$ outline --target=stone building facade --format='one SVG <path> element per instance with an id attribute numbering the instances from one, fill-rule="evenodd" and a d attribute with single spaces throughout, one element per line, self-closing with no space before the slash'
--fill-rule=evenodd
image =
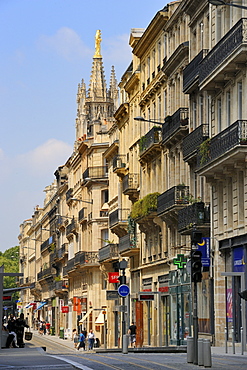
<path id="1" fill-rule="evenodd" d="M 73 153 L 64 165 L 57 169 L 54 183 L 45 189 L 46 195 L 43 208 L 37 207 L 31 219 L 22 222 L 20 233 L 20 267 L 25 276 L 20 285 L 33 285 L 22 293 L 23 309 L 31 317 L 37 317 L 50 321 L 55 334 L 69 336 L 73 327 L 93 329 L 103 346 L 116 347 L 121 346 L 121 336 L 126 332 L 131 321 L 137 324 L 137 346 L 162 346 L 186 344 L 187 336 L 193 334 L 193 298 L 190 271 L 184 264 L 190 257 L 194 232 L 201 236 L 195 247 L 202 251 L 202 282 L 198 283 L 198 317 L 199 337 L 210 338 L 214 345 L 222 345 L 224 341 L 223 327 L 227 328 L 228 340 L 232 340 L 232 326 L 236 342 L 240 341 L 241 326 L 246 339 L 246 302 L 237 294 L 245 289 L 246 233 L 246 209 L 244 200 L 246 191 L 246 108 L 244 101 L 246 85 L 246 37 L 245 10 L 228 5 L 217 7 L 205 1 L 183 0 L 172 2 L 156 13 L 146 29 L 132 28 L 129 43 L 132 50 L 132 60 L 117 86 L 114 69 L 111 74 L 109 90 L 106 86 L 100 47 L 101 35 L 97 30 L 90 85 L 87 92 L 84 80 L 78 85 L 77 103 L 76 136 Z M 118 295 L 118 275 L 124 274 L 131 293 L 125 299 Z M 126 262 L 127 267 L 119 270 L 119 262 Z"/>

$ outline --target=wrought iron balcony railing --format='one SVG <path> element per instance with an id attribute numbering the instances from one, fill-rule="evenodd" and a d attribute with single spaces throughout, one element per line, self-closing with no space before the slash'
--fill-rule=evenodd
<path id="1" fill-rule="evenodd" d="M 40 280 L 51 277 L 51 276 L 55 275 L 55 271 L 53 267 L 49 267 L 45 269 L 40 271 L 37 275 L 37 280 Z"/>
<path id="2" fill-rule="evenodd" d="M 205 148 L 198 153 L 197 162 L 198 168 L 201 168 L 223 155 L 230 150 L 240 145 L 247 145 L 247 120 L 238 120 L 217 135 L 213 137 L 209 140 L 203 144 Z"/>
<path id="3" fill-rule="evenodd" d="M 179 108 L 172 116 L 168 117 L 166 117 L 165 122 L 162 126 L 162 140 L 163 144 L 167 142 L 171 137 L 182 129 L 183 130 L 188 128 L 188 108 Z"/>
<path id="4" fill-rule="evenodd" d="M 165 212 L 172 207 L 176 206 L 177 205 L 185 205 L 189 203 L 189 186 L 182 185 L 178 185 L 171 188 L 166 191 L 165 192 L 158 196 L 158 201 L 157 214 L 160 215 Z"/>
<path id="5" fill-rule="evenodd" d="M 69 202 L 70 200 L 73 196 L 73 190 L 71 187 L 66 193 L 66 202 Z"/>
<path id="6" fill-rule="evenodd" d="M 123 182 L 123 193 L 127 193 L 131 191 L 136 191 L 139 186 L 139 174 L 135 173 L 136 174 L 131 173 L 125 176 L 124 175 Z"/>
<path id="7" fill-rule="evenodd" d="M 119 257 L 118 250 L 118 244 L 111 244 L 113 243 L 106 245 L 103 247 L 99 249 L 99 262 L 102 262 L 106 260 L 110 260 L 115 259 Z"/>
<path id="8" fill-rule="evenodd" d="M 64 257 L 66 253 L 67 255 L 68 251 L 68 245 L 69 244 L 65 243 L 61 246 L 62 247 L 58 249 L 57 254 L 57 258 L 60 259 Z"/>
<path id="9" fill-rule="evenodd" d="M 196 226 L 198 228 L 203 225 L 208 225 L 209 227 L 210 221 L 210 215 L 209 206 L 205 206 L 204 202 L 197 202 L 185 207 L 178 212 L 178 232 L 183 232 L 181 231 L 187 230 L 188 232 Z"/>
<path id="10" fill-rule="evenodd" d="M 66 227 L 66 236 L 76 231 L 76 222 L 74 218 L 70 221 L 72 222 Z"/>
<path id="11" fill-rule="evenodd" d="M 146 135 L 140 138 L 139 145 L 139 152 L 140 156 L 154 144 L 158 144 L 161 140 L 161 128 L 159 127 L 154 126 Z"/>
<path id="12" fill-rule="evenodd" d="M 127 225 L 128 219 L 128 218 L 130 211 L 129 209 L 118 209 L 109 214 L 109 226 L 111 227 L 115 225 L 115 224 L 122 223 L 126 223 Z"/>
<path id="13" fill-rule="evenodd" d="M 199 126 L 184 138 L 183 141 L 182 145 L 183 157 L 184 161 L 188 161 L 191 158 L 197 155 L 197 152 L 200 145 L 204 141 L 209 138 L 209 125 L 207 124 L 203 124 Z"/>
<path id="14" fill-rule="evenodd" d="M 83 180 L 94 179 L 103 179 L 108 178 L 108 167 L 106 166 L 96 166 L 92 167 L 88 167 L 84 173 L 83 174 Z"/>
<path id="15" fill-rule="evenodd" d="M 78 221 L 80 222 L 86 220 L 86 215 L 85 208 L 83 208 L 79 211 L 78 216 Z"/>
<path id="16" fill-rule="evenodd" d="M 136 244 L 136 239 L 134 236 L 134 235 L 127 234 L 119 238 L 119 252 L 120 254 L 126 252 L 127 252 L 134 249 L 138 249 L 137 242 Z"/>
<path id="17" fill-rule="evenodd" d="M 50 236 L 45 242 L 43 242 L 40 246 L 40 251 L 42 252 L 48 248 L 51 244 L 55 243 L 56 238 L 55 235 Z"/>
<path id="18" fill-rule="evenodd" d="M 67 265 L 64 267 L 63 268 L 63 276 L 65 276 L 70 272 L 75 269 L 75 257 L 73 257 L 73 258 L 67 261 Z"/>
<path id="19" fill-rule="evenodd" d="M 197 82 L 198 84 L 199 79 L 200 65 L 202 61 L 207 54 L 208 53 L 208 49 L 202 49 L 196 56 L 186 67 L 183 72 L 183 92 L 189 92 L 189 88 L 195 84 Z"/>
<path id="20" fill-rule="evenodd" d="M 199 81 L 200 84 L 212 73 L 214 72 L 216 68 L 220 66 L 221 64 L 226 62 L 229 57 L 238 49 L 241 44 L 244 44 L 246 48 L 247 39 L 246 32 L 247 23 L 247 19 L 242 18 L 234 25 L 206 56 L 203 60 L 200 66 Z M 244 49 L 243 52 L 246 53 L 246 49 Z"/>

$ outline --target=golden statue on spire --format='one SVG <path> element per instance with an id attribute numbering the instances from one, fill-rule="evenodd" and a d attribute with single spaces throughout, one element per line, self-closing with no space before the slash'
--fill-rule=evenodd
<path id="1" fill-rule="evenodd" d="M 101 40 L 102 42 L 101 35 L 101 31 L 99 30 L 96 31 L 95 40 L 95 51 L 94 58 L 101 58 Z"/>

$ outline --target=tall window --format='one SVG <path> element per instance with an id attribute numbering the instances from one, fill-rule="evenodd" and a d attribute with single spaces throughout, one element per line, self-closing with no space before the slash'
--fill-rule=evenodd
<path id="1" fill-rule="evenodd" d="M 161 97 L 159 94 L 158 99 L 158 120 L 161 121 Z"/>
<path id="2" fill-rule="evenodd" d="M 231 93 L 229 90 L 226 94 L 226 105 L 227 121 L 227 125 L 230 126 L 231 122 Z"/>
<path id="3" fill-rule="evenodd" d="M 242 101 L 243 103 L 242 96 L 242 81 L 240 82 L 238 82 L 237 86 L 238 92 L 237 90 L 238 98 L 238 119 L 241 120 L 242 118 Z"/>
<path id="4" fill-rule="evenodd" d="M 148 57 L 147 60 L 147 79 L 150 79 L 150 57 Z"/>
<path id="5" fill-rule="evenodd" d="M 164 93 L 164 117 L 168 116 L 167 115 L 167 90 L 165 90 Z"/>
<path id="6" fill-rule="evenodd" d="M 203 120 L 203 97 L 201 94 L 199 97 L 199 125 L 203 124 L 204 123 Z"/>
<path id="7" fill-rule="evenodd" d="M 222 13 L 221 9 L 217 9 L 216 12 L 217 10 L 216 26 L 216 41 L 219 41 L 221 39 L 222 35 Z"/>
<path id="8" fill-rule="evenodd" d="M 153 119 L 156 119 L 156 104 L 154 100 L 153 105 Z"/>
<path id="9" fill-rule="evenodd" d="M 161 43 L 159 40 L 158 45 L 158 64 L 160 67 L 161 63 Z"/>
<path id="10" fill-rule="evenodd" d="M 192 102 L 192 109 L 193 125 L 194 130 L 196 128 L 196 124 L 197 118 L 196 120 L 197 116 L 197 104 L 195 100 Z"/>
<path id="11" fill-rule="evenodd" d="M 164 59 L 167 55 L 167 36 L 165 33 L 164 38 Z"/>
<path id="12" fill-rule="evenodd" d="M 217 120 L 218 128 L 218 132 L 221 132 L 222 128 L 222 109 L 221 98 L 220 98 L 218 99 L 217 100 Z"/>

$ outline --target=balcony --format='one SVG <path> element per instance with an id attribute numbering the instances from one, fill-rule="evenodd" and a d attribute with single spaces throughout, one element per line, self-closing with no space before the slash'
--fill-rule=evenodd
<path id="1" fill-rule="evenodd" d="M 67 204 L 71 202 L 71 200 L 73 197 L 73 190 L 71 187 L 66 193 L 66 200 Z"/>
<path id="2" fill-rule="evenodd" d="M 76 253 L 74 259 L 74 268 L 78 269 L 79 268 L 87 267 L 90 265 L 91 267 L 99 264 L 98 252 L 90 252 L 80 251 Z"/>
<path id="3" fill-rule="evenodd" d="M 178 231 L 183 235 L 190 235 L 192 230 L 196 227 L 197 230 L 202 232 L 204 236 L 209 236 L 210 224 L 210 211 L 209 206 L 205 206 L 204 202 L 197 202 L 181 209 L 178 213 Z"/>
<path id="4" fill-rule="evenodd" d="M 69 273 L 75 269 L 75 258 L 73 258 L 67 261 L 67 265 L 63 267 L 63 275 L 64 277 L 68 276 Z"/>
<path id="5" fill-rule="evenodd" d="M 40 271 L 37 275 L 37 279 L 38 281 L 51 278 L 53 279 L 53 277 L 54 277 L 56 273 L 55 271 L 56 271 L 53 267 L 49 267 L 49 268 L 44 269 Z"/>
<path id="6" fill-rule="evenodd" d="M 192 92 L 198 84 L 199 80 L 200 65 L 205 56 L 207 55 L 208 51 L 207 49 L 202 49 L 199 53 L 186 67 L 183 72 L 183 92 L 188 94 Z"/>
<path id="7" fill-rule="evenodd" d="M 86 212 L 86 208 L 85 207 L 81 209 L 78 214 L 78 220 L 80 224 L 85 223 L 83 222 L 87 222 Z"/>
<path id="8" fill-rule="evenodd" d="M 146 163 L 150 161 L 151 159 L 156 157 L 161 151 L 161 144 L 160 146 L 161 140 L 161 128 L 159 127 L 154 126 L 146 135 L 140 138 L 139 143 L 139 150 L 140 162 L 142 163 Z"/>
<path id="9" fill-rule="evenodd" d="M 247 19 L 242 18 L 235 24 L 215 46 L 210 51 L 204 59 L 200 65 L 199 82 L 201 88 L 209 87 L 214 87 L 216 82 L 225 82 L 227 75 L 232 74 L 236 75 L 238 71 L 242 70 L 242 66 L 246 64 L 247 39 L 246 34 L 247 23 Z"/>
<path id="10" fill-rule="evenodd" d="M 112 232 L 113 232 L 120 237 L 121 236 L 125 235 L 127 231 L 128 221 L 128 217 L 130 213 L 130 210 L 128 209 L 116 209 L 116 210 L 109 214 L 109 226 Z"/>
<path id="11" fill-rule="evenodd" d="M 119 239 L 119 254 L 124 257 L 130 257 L 139 253 L 140 250 L 138 246 L 137 247 L 136 238 L 135 240 L 132 234 L 130 237 L 130 234 L 127 234 L 125 235 Z"/>
<path id="12" fill-rule="evenodd" d="M 189 203 L 189 186 L 181 185 L 180 185 L 172 187 L 165 192 L 158 196 L 158 201 L 157 212 L 158 216 L 165 220 L 167 222 L 174 222 L 174 220 L 177 220 L 177 214 L 179 210 Z"/>
<path id="13" fill-rule="evenodd" d="M 55 281 L 54 284 L 53 288 L 56 294 L 63 294 L 61 295 L 67 294 L 69 286 L 68 280 L 58 280 L 60 281 Z"/>
<path id="14" fill-rule="evenodd" d="M 198 150 L 203 141 L 207 140 L 209 136 L 209 128 L 208 124 L 203 124 L 199 126 L 184 138 L 183 141 L 182 145 L 183 157 L 184 161 L 189 162 L 189 163 L 196 159 Z"/>
<path id="15" fill-rule="evenodd" d="M 40 251 L 41 253 L 48 249 L 53 244 L 56 242 L 56 238 L 55 235 L 50 236 L 45 242 L 43 242 L 40 246 Z"/>
<path id="16" fill-rule="evenodd" d="M 57 250 L 57 259 L 63 259 L 68 253 L 68 245 L 69 244 L 65 243 Z"/>
<path id="17" fill-rule="evenodd" d="M 226 174 L 231 174 L 236 168 L 242 165 L 244 169 L 246 161 L 247 147 L 247 120 L 238 120 L 217 135 L 206 141 L 200 146 L 200 150 L 197 158 L 198 172 L 202 175 L 209 177 L 220 176 L 225 179 Z"/>
<path id="18" fill-rule="evenodd" d="M 122 187 L 123 194 L 128 195 L 130 200 L 134 201 L 134 200 L 138 199 L 139 194 L 139 190 L 138 189 L 140 185 L 139 180 L 139 174 L 135 173 L 136 174 L 130 173 L 128 175 L 124 176 L 122 184 L 123 188 Z"/>
<path id="19" fill-rule="evenodd" d="M 165 122 L 162 126 L 162 144 L 164 144 L 169 147 L 175 144 L 183 138 L 188 132 L 188 108 L 179 108 L 172 116 L 166 117 Z"/>
<path id="20" fill-rule="evenodd" d="M 96 166 L 92 167 L 88 167 L 84 173 L 83 174 L 83 178 L 84 182 L 90 183 L 93 180 L 104 181 L 108 179 L 108 167 L 106 166 Z"/>
<path id="21" fill-rule="evenodd" d="M 100 263 L 105 262 L 111 262 L 111 261 L 119 258 L 118 248 L 118 244 L 111 244 L 113 243 L 106 245 L 103 247 L 99 249 L 99 261 Z"/>
<path id="22" fill-rule="evenodd" d="M 75 219 L 73 218 L 71 222 L 66 228 L 66 237 L 71 236 L 73 234 L 77 234 L 77 230 L 76 232 L 77 227 Z"/>
<path id="23" fill-rule="evenodd" d="M 126 155 L 116 155 L 113 159 L 113 172 L 120 176 L 124 176 L 126 173 Z"/>

